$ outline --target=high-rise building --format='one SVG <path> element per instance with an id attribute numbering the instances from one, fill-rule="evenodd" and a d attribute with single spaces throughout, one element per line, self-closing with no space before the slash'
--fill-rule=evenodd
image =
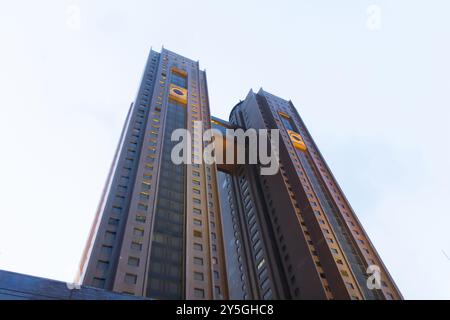
<path id="1" fill-rule="evenodd" d="M 228 122 L 210 116 L 206 76 L 197 63 L 163 48 L 160 54 L 151 50 L 136 99 L 130 108 L 80 266 L 79 277 L 83 284 L 123 293 L 159 299 L 402 299 L 401 295 L 338 185 L 292 103 L 261 90 L 257 93 L 250 92 L 247 97 L 233 108 Z M 261 175 L 262 162 L 238 164 L 234 161 L 223 164 L 209 164 L 201 161 L 206 142 L 200 139 L 204 129 L 214 128 L 225 134 L 228 129 L 279 129 L 279 148 L 270 150 L 276 157 L 279 168 L 275 174 Z M 171 139 L 174 129 L 187 129 L 192 138 L 188 155 L 193 164 L 176 164 L 170 156 L 176 143 Z M 237 148 L 236 141 L 214 135 L 216 148 Z M 247 139 L 243 145 L 254 143 Z"/>
<path id="2" fill-rule="evenodd" d="M 227 270 L 234 280 L 229 282 L 230 298 L 259 299 L 403 299 L 399 291 L 357 218 L 292 102 L 281 99 L 261 89 L 258 93 L 250 91 L 245 100 L 237 104 L 231 112 L 230 122 L 213 119 L 214 128 L 279 129 L 279 148 L 278 152 L 279 170 L 275 175 L 260 175 L 260 165 L 248 165 L 222 166 L 223 170 L 218 173 L 222 215 L 227 257 Z"/>
<path id="3" fill-rule="evenodd" d="M 202 164 L 178 165 L 171 162 L 171 151 L 175 143 L 170 140 L 174 129 L 185 128 L 194 135 L 194 126 L 202 121 L 204 129 L 210 127 L 210 118 L 206 74 L 199 69 L 199 63 L 164 49 L 159 53 L 151 50 L 137 96 L 129 111 L 111 169 L 80 266 L 80 277 L 83 284 L 129 294 L 161 299 L 228 299 L 228 291 L 218 193 L 217 194 L 216 167 Z M 192 157 L 199 158 L 202 146 L 194 144 L 192 148 Z"/>

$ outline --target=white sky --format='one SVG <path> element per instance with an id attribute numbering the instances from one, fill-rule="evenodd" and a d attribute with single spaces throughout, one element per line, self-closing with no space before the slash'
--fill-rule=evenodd
<path id="1" fill-rule="evenodd" d="M 431 298 L 450 299 L 450 212 L 448 200 L 450 193 L 450 127 L 450 2 L 445 0 L 415 1 L 408 0 L 224 1 L 144 1 L 61 0 L 21 1 L 2 1 L 0 13 L 0 131 L 0 268 L 69 282 L 73 279 L 130 102 L 134 99 L 150 46 L 159 51 L 162 46 L 199 62 L 207 71 L 212 114 L 227 120 L 231 107 L 251 89 L 262 87 L 267 91 L 293 101 L 405 298 Z M 379 31 L 367 27 L 367 9 L 372 3 L 381 9 Z M 75 12 L 73 8 L 80 8 L 80 29 L 76 29 Z"/>

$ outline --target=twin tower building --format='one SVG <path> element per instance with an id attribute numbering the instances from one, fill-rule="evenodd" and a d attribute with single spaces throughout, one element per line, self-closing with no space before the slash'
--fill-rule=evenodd
<path id="1" fill-rule="evenodd" d="M 277 97 L 261 89 L 257 94 L 252 91 L 233 108 L 228 121 L 211 117 L 206 75 L 198 63 L 163 48 L 160 53 L 151 50 L 136 99 L 130 107 L 80 265 L 78 279 L 82 284 L 117 292 L 158 299 L 402 299 L 401 295 L 322 156 L 292 102 Z M 261 163 L 208 163 L 200 161 L 176 164 L 170 155 L 177 142 L 170 139 L 174 130 L 182 128 L 191 133 L 191 158 L 200 159 L 206 143 L 198 138 L 198 127 L 205 129 L 213 128 L 223 132 L 227 129 L 279 129 L 279 146 L 277 152 L 278 169 L 275 174 L 261 175 Z M 222 141 L 218 135 L 213 143 L 233 148 L 233 141 Z"/>

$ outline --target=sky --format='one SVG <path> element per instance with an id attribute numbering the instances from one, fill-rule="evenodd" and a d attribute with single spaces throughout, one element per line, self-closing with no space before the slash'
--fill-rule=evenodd
<path id="1" fill-rule="evenodd" d="M 31 1 L 2 1 L 0 13 L 0 189 L 0 269 L 66 281 L 74 278 L 129 105 L 134 100 L 149 50 L 165 48 L 200 62 L 201 68 L 206 69 L 212 115 L 227 119 L 232 107 L 251 90 L 264 89 L 294 103 L 357 215 L 402 293 L 406 299 L 450 299 L 450 208 L 447 201 L 450 195 L 450 18 L 450 2 L 445 0 L 409 0 L 223 1 L 51 0 Z"/>

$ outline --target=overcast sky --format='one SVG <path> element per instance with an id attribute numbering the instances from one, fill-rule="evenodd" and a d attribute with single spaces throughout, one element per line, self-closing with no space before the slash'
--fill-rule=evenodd
<path id="1" fill-rule="evenodd" d="M 0 13 L 0 177 L 0 268 L 65 281 L 73 280 L 130 102 L 134 99 L 150 47 L 158 51 L 163 47 L 195 60 L 207 71 L 212 114 L 227 120 L 231 108 L 251 90 L 264 89 L 283 98 L 292 100 L 405 298 L 431 298 L 450 299 L 450 168 L 450 18 L 450 2 L 445 0 L 415 1 L 410 0 L 208 1 L 15 0 L 2 2 Z"/>

